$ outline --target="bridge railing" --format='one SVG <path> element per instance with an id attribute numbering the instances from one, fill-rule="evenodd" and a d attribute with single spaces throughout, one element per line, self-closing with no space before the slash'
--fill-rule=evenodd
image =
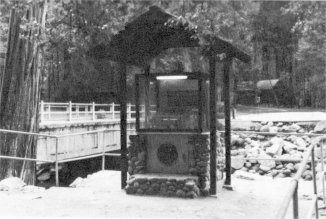
<path id="1" fill-rule="evenodd" d="M 106 104 L 88 103 L 75 103 L 69 102 L 65 103 L 45 102 L 41 101 L 40 106 L 40 123 L 48 122 L 52 122 L 57 121 L 57 122 L 64 121 L 84 121 L 107 120 L 120 120 L 120 105 L 115 103 Z M 136 118 L 136 109 L 135 105 L 127 104 L 127 119 L 131 120 Z M 140 111 L 141 115 L 145 112 L 143 105 Z"/>
<path id="2" fill-rule="evenodd" d="M 59 163 L 71 162 L 72 161 L 87 159 L 97 157 L 102 157 L 102 170 L 106 169 L 105 168 L 105 157 L 109 155 L 112 156 L 119 156 L 119 154 L 114 153 L 110 152 L 112 151 L 120 149 L 120 145 L 116 143 L 120 141 L 120 129 L 106 129 L 89 131 L 85 132 L 54 135 L 41 134 L 37 133 L 11 130 L 4 129 L 0 129 L 0 134 L 8 133 L 12 134 L 30 136 L 36 137 L 38 141 L 42 140 L 49 141 L 53 141 L 55 144 L 38 144 L 38 148 L 39 147 L 49 155 L 44 159 L 39 158 L 39 155 L 37 154 L 36 158 L 22 157 L 13 156 L 9 155 L 0 155 L 0 159 L 15 160 L 19 160 L 25 162 L 50 163 L 53 163 L 55 167 L 55 178 L 56 186 L 59 186 Z M 89 148 L 78 150 L 78 141 L 83 141 L 88 140 L 90 144 Z M 128 129 L 129 135 L 135 133 L 135 129 Z M 71 144 L 62 144 L 64 140 L 68 140 Z M 108 133 L 111 137 L 108 138 L 104 133 Z"/>

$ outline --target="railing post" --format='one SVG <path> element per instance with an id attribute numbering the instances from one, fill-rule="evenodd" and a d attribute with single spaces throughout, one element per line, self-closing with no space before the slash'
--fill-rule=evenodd
<path id="1" fill-rule="evenodd" d="M 325 174 L 324 170 L 325 172 L 324 167 L 324 153 L 323 149 L 325 145 L 325 143 L 324 145 L 325 141 L 323 138 L 321 146 L 321 159 L 322 163 L 321 161 L 322 177 L 322 181 L 323 197 L 323 201 L 324 205 L 326 205 L 326 201 L 325 186 Z"/>
<path id="2" fill-rule="evenodd" d="M 317 192 L 316 174 L 315 165 L 315 157 L 314 148 L 313 146 L 311 153 L 311 158 L 312 156 L 311 163 L 313 173 L 312 176 L 313 174 L 313 178 L 314 194 L 317 196 L 318 195 Z M 316 217 L 317 219 L 319 218 L 318 207 L 318 201 L 316 201 L 315 206 L 315 211 Z"/>
<path id="3" fill-rule="evenodd" d="M 41 100 L 40 107 L 40 122 L 42 123 L 44 120 L 44 104 L 43 100 Z"/>
<path id="4" fill-rule="evenodd" d="M 113 101 L 112 106 L 112 110 L 111 108 L 112 114 L 112 118 L 114 121 L 115 117 L 115 105 Z"/>
<path id="5" fill-rule="evenodd" d="M 76 117 L 79 118 L 79 105 L 76 105 Z"/>
<path id="6" fill-rule="evenodd" d="M 68 108 L 69 106 L 68 110 L 69 116 L 69 121 L 72 121 L 72 103 L 73 102 L 69 101 L 69 105 Z"/>
<path id="7" fill-rule="evenodd" d="M 58 137 L 54 138 L 56 139 L 55 152 L 55 176 L 56 186 L 59 186 L 59 175 L 58 160 Z"/>
<path id="8" fill-rule="evenodd" d="M 105 170 L 105 151 L 104 136 L 105 132 L 102 132 L 103 137 L 102 146 L 102 171 Z M 97 134 L 98 136 L 99 138 L 99 133 Z"/>
<path id="9" fill-rule="evenodd" d="M 48 118 L 50 121 L 51 117 L 51 105 L 52 104 L 48 103 Z"/>
<path id="10" fill-rule="evenodd" d="M 127 106 L 127 116 L 128 114 L 127 119 L 131 119 L 131 106 L 130 102 Z"/>
<path id="11" fill-rule="evenodd" d="M 96 103 L 92 102 L 92 120 L 95 120 L 95 104 Z"/>
<path id="12" fill-rule="evenodd" d="M 296 185 L 295 190 L 292 197 L 293 199 L 293 217 L 294 219 L 298 219 L 299 218 L 298 205 L 298 182 L 296 179 Z"/>

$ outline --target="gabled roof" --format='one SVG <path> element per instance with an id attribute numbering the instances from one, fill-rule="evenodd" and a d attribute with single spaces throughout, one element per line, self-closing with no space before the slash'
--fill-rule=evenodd
<path id="1" fill-rule="evenodd" d="M 91 53 L 99 58 L 106 58 L 111 60 L 133 65 L 140 66 L 148 65 L 150 61 L 163 51 L 169 48 L 186 47 L 202 47 L 206 50 L 210 50 L 217 54 L 225 53 L 230 56 L 237 58 L 242 61 L 246 62 L 250 62 L 250 56 L 230 44 L 230 43 L 215 36 L 211 37 L 203 37 L 198 33 L 197 26 L 188 21 L 182 17 L 178 17 L 167 12 L 156 6 L 151 6 L 148 11 L 138 17 L 125 25 L 125 29 L 113 36 L 111 42 L 107 45 L 99 45 L 92 49 Z"/>

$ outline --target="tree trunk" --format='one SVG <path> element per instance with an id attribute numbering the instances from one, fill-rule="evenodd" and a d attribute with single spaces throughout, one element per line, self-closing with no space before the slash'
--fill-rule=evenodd
<path id="1" fill-rule="evenodd" d="M 11 13 L 8 42 L 8 47 L 4 73 L 0 78 L 0 128 L 5 129 L 29 132 L 38 132 L 38 110 L 40 95 L 41 64 L 43 59 L 42 48 L 40 43 L 41 29 L 39 26 L 31 27 L 26 30 L 20 30 L 21 19 L 16 9 L 12 9 Z M 36 138 L 32 136 L 28 136 L 19 134 L 10 134 L 0 133 L 0 151 L 1 155 L 34 158 L 36 157 Z M 35 184 L 35 162 L 0 159 L 0 179 L 12 176 L 21 177 L 27 184 Z M 45 22 L 46 3 L 43 2 L 33 2 L 30 7 L 26 12 L 26 19 L 29 21 L 34 21 L 43 26 Z"/>

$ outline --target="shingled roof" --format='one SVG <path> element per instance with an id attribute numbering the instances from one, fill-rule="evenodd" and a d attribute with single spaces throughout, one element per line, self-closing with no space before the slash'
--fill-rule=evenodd
<path id="1" fill-rule="evenodd" d="M 198 32 L 197 26 L 183 18 L 171 14 L 156 6 L 151 6 L 148 11 L 138 17 L 125 25 L 125 29 L 112 37 L 112 39 L 108 45 L 99 45 L 92 49 L 92 53 L 99 58 L 106 58 L 111 60 L 133 65 L 140 66 L 148 65 L 149 62 L 163 51 L 169 48 L 186 47 L 203 47 L 204 50 L 216 53 L 217 54 L 225 53 L 229 56 L 234 57 L 245 62 L 250 62 L 250 56 L 233 46 L 230 43 L 215 36 L 206 36 L 202 37 Z"/>

